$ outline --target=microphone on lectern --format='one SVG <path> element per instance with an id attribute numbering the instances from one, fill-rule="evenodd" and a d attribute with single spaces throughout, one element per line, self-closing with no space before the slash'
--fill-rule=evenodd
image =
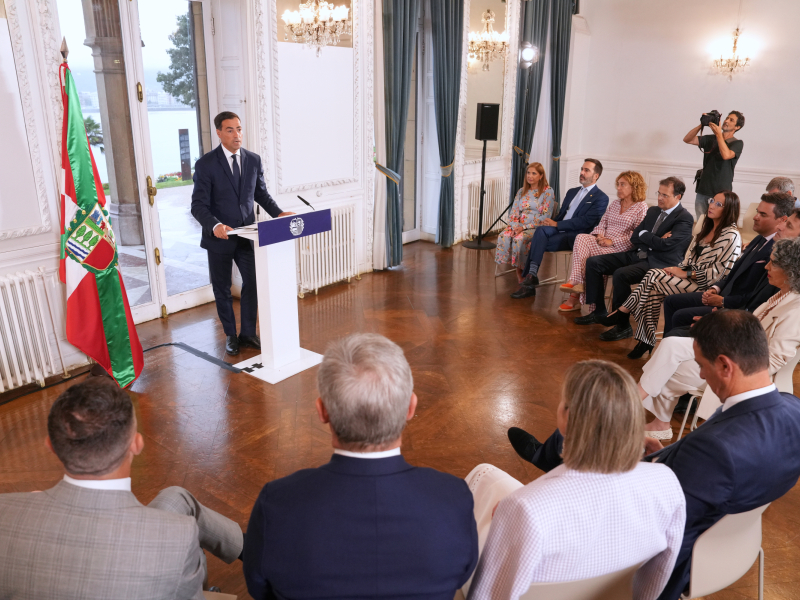
<path id="1" fill-rule="evenodd" d="M 311 210 L 316 210 L 310 203 L 300 196 L 298 194 L 297 198 L 299 198 L 303 203 L 311 208 L 313 209 Z"/>

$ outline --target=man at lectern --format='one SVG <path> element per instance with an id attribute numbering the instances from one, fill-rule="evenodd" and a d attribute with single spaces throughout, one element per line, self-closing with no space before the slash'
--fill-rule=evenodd
<path id="1" fill-rule="evenodd" d="M 233 112 L 226 111 L 217 115 L 214 120 L 217 135 L 221 143 L 217 148 L 201 157 L 195 164 L 194 181 L 191 209 L 192 214 L 202 226 L 201 247 L 207 250 L 210 279 L 220 320 L 226 335 L 226 352 L 230 355 L 238 355 L 240 344 L 260 349 L 260 340 L 256 333 L 257 310 L 258 306 L 253 242 L 236 235 L 229 236 L 228 231 L 255 223 L 254 203 L 258 203 L 272 217 L 288 216 L 295 213 L 281 211 L 267 190 L 260 156 L 242 148 L 242 129 L 239 117 Z M 241 314 L 241 329 L 238 338 L 231 294 L 232 265 L 235 261 L 242 277 L 240 310 Z"/>

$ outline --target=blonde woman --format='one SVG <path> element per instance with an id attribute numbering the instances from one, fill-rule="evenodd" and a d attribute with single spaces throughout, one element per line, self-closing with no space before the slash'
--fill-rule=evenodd
<path id="1" fill-rule="evenodd" d="M 634 248 L 630 240 L 633 231 L 643 220 L 648 207 L 645 201 L 647 187 L 642 175 L 634 171 L 625 171 L 616 177 L 617 200 L 612 201 L 599 223 L 591 233 L 578 235 L 574 245 L 570 280 L 561 287 L 561 291 L 570 292 L 570 298 L 559 306 L 559 310 L 564 312 L 580 310 L 585 300 L 584 280 L 586 260 L 591 256 L 627 251 Z"/>
<path id="2" fill-rule="evenodd" d="M 601 576 L 643 563 L 634 578 L 634 597 L 640 600 L 655 600 L 670 578 L 683 537 L 685 517 L 685 496 L 675 474 L 665 465 L 641 462 L 644 445 L 644 414 L 633 378 L 618 365 L 598 360 L 577 363 L 567 371 L 556 416 L 559 429 L 564 435 L 563 464 L 525 486 L 492 465 L 479 465 L 466 478 L 474 497 L 479 546 L 485 541 L 468 595 L 469 599 L 503 600 L 520 598 L 532 583 L 577 580 Z"/>
<path id="3" fill-rule="evenodd" d="M 518 191 L 508 217 L 509 226 L 498 235 L 495 259 L 498 264 L 510 264 L 516 268 L 518 282 L 522 282 L 522 275 L 528 255 L 532 238 L 535 230 L 545 220 L 551 217 L 554 206 L 554 193 L 548 182 L 543 166 L 538 161 L 529 164 L 526 170 L 524 186 Z"/>

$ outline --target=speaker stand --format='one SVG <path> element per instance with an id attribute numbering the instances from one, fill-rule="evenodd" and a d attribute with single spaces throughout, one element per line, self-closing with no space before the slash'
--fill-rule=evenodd
<path id="1" fill-rule="evenodd" d="M 482 250 L 490 250 L 496 248 L 496 244 L 483 240 L 483 216 L 485 189 L 485 170 L 486 162 L 487 140 L 483 139 L 483 145 L 482 158 L 481 179 L 479 209 L 479 213 L 478 236 L 476 240 L 469 240 L 462 243 L 462 246 L 469 249 Z"/>

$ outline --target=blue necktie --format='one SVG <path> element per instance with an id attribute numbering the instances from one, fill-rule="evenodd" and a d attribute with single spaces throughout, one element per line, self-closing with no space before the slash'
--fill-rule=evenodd
<path id="1" fill-rule="evenodd" d="M 237 155 L 233 153 L 232 158 L 233 162 L 232 163 L 232 170 L 234 185 L 238 195 L 239 192 L 241 175 L 241 174 L 239 165 L 237 161 Z"/>

